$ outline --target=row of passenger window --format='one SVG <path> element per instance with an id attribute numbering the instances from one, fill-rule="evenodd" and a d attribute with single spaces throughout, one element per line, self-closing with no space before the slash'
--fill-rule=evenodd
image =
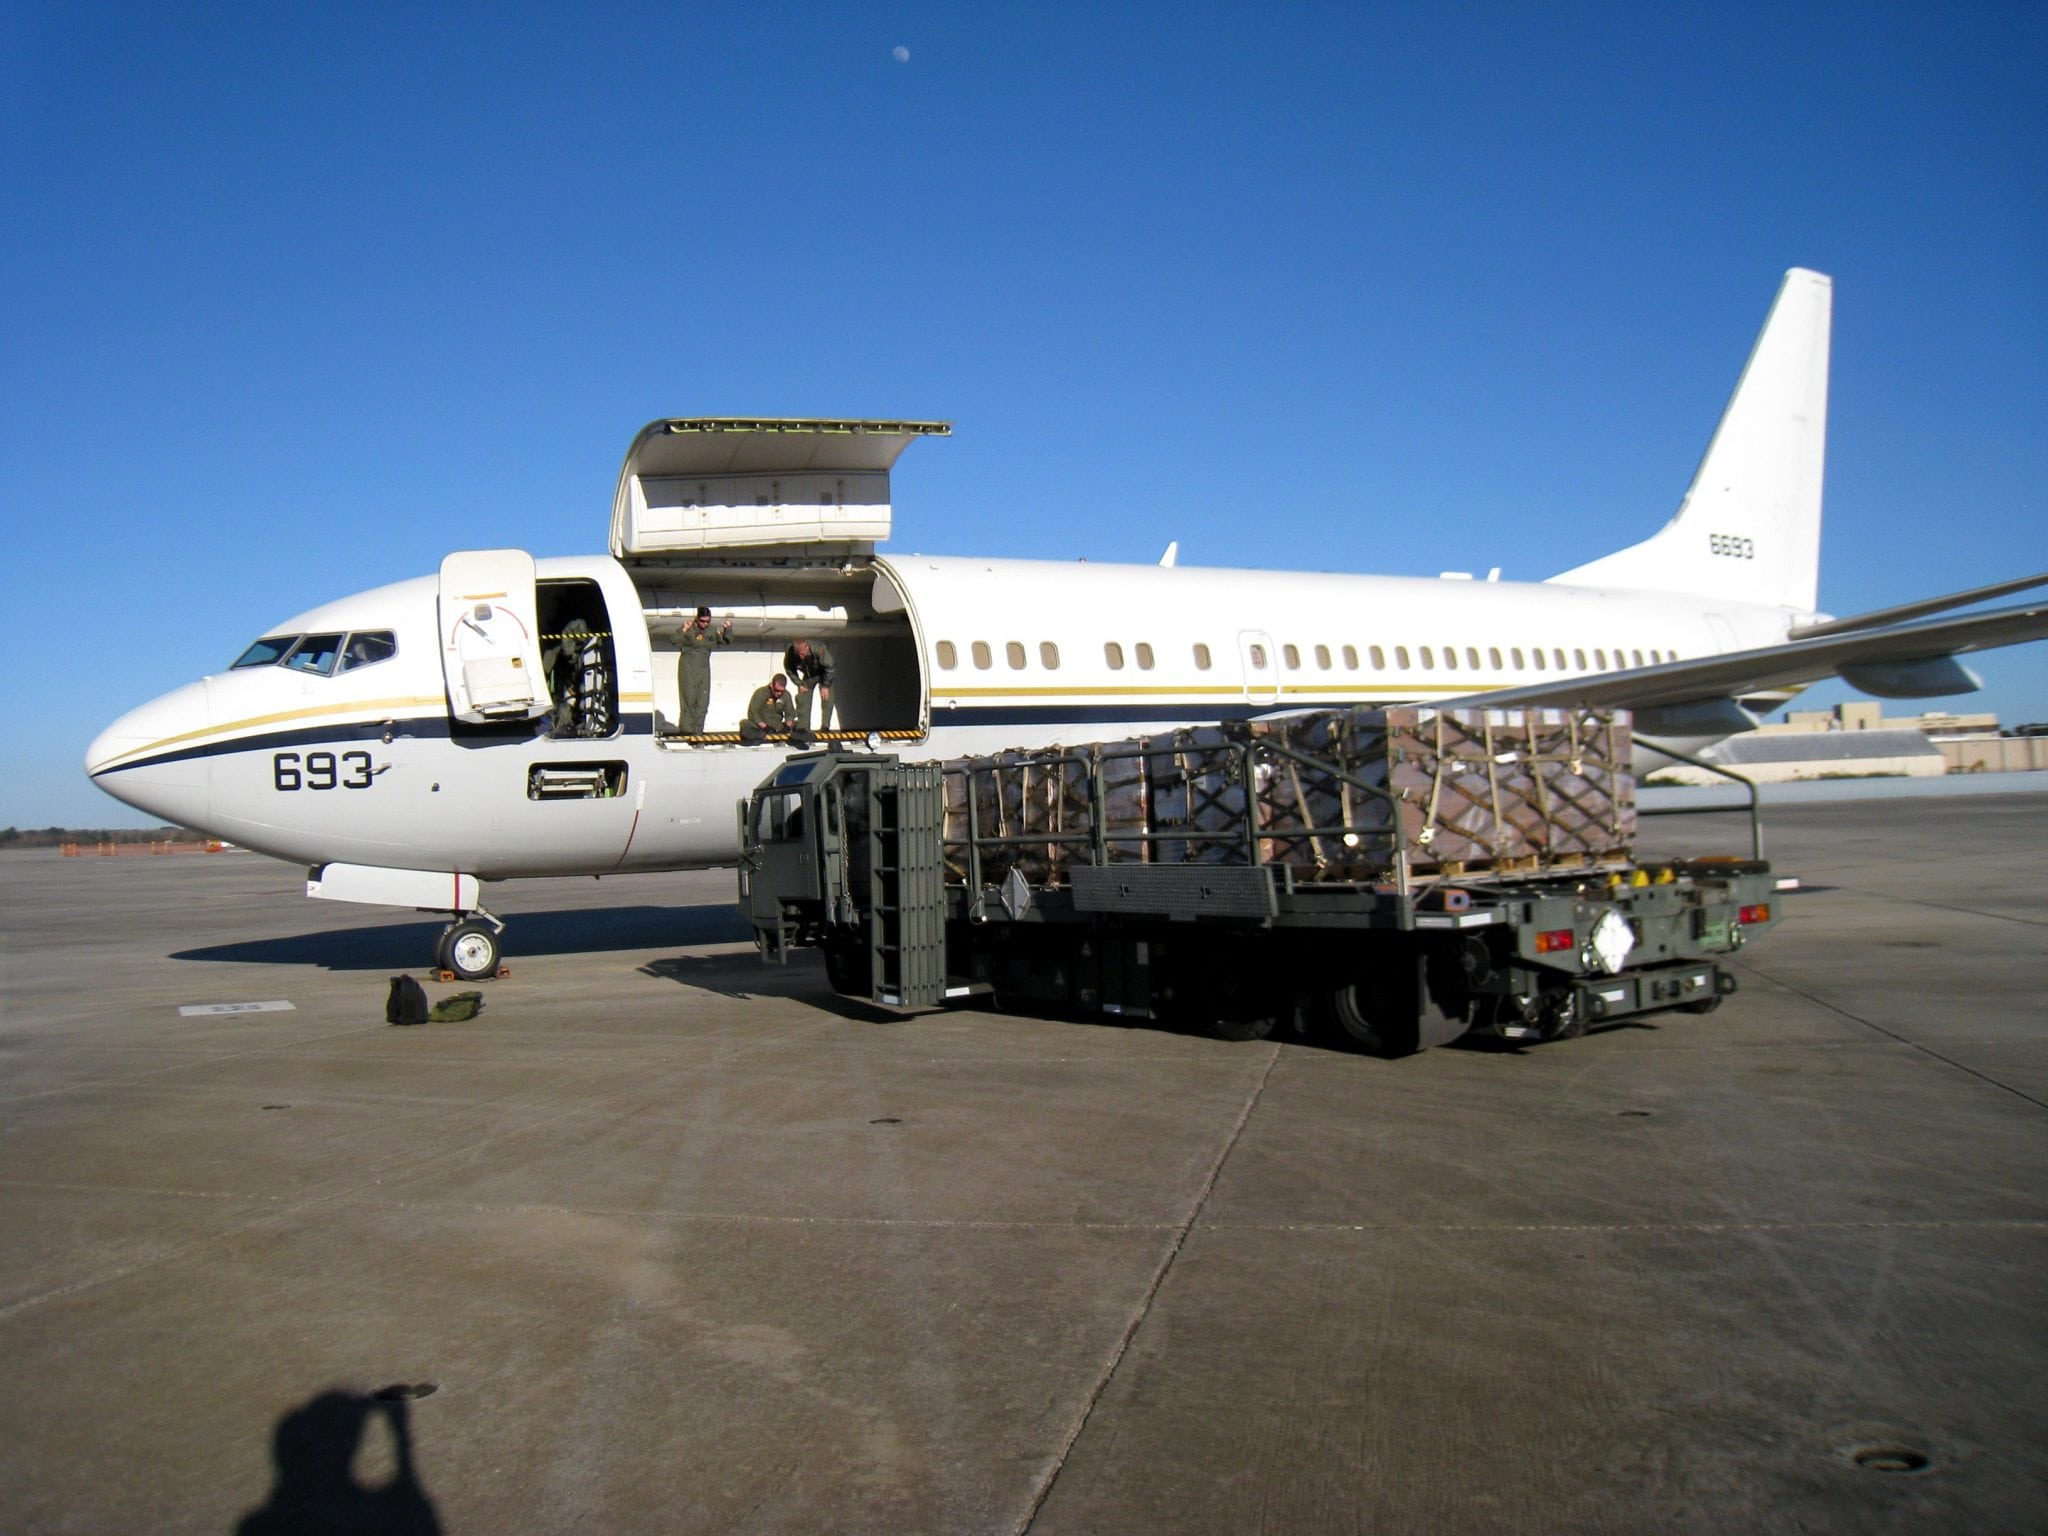
<path id="1" fill-rule="evenodd" d="M 323 676 L 355 669 L 388 659 L 396 653 L 395 633 L 389 631 L 263 637 L 252 645 L 232 664 L 231 670 L 277 665 L 293 671 Z"/>
<path id="2" fill-rule="evenodd" d="M 1517 672 L 1578 672 L 1620 670 L 1677 660 L 1677 653 L 1658 648 L 1546 648 L 1497 647 L 1455 646 L 1383 647 L 1375 643 L 1363 651 L 1372 672 L 1388 671 L 1390 654 L 1394 671 L 1423 670 Z M 1345 672 L 1360 671 L 1361 653 L 1355 645 L 1311 647 L 1315 671 L 1336 671 L 1339 655 Z M 973 641 L 968 648 L 973 668 L 988 671 L 994 667 L 994 652 L 989 642 Z M 961 658 L 953 641 L 941 640 L 936 645 L 937 664 L 942 671 L 958 670 Z M 1246 661 L 1253 671 L 1271 670 L 1272 660 L 1264 643 L 1253 642 L 1245 648 Z M 1008 641 L 1003 648 L 1008 668 L 1021 671 L 1028 667 L 1028 650 L 1022 642 Z M 1155 669 L 1155 651 L 1148 642 L 1136 642 L 1129 651 L 1138 671 Z M 1048 671 L 1060 668 L 1060 652 L 1054 641 L 1038 642 L 1038 664 Z M 1111 671 L 1126 669 L 1126 649 L 1119 641 L 1104 644 L 1104 660 Z M 1287 671 L 1304 671 L 1302 650 L 1291 642 L 1280 647 L 1282 664 Z M 1214 656 L 1208 644 L 1196 642 L 1191 654 L 1196 670 L 1212 670 Z"/>

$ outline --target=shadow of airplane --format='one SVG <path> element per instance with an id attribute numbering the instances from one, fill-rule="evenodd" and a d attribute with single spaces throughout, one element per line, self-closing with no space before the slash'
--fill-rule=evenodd
<path id="1" fill-rule="evenodd" d="M 635 906 L 506 914 L 508 957 L 595 953 L 748 942 L 752 930 L 732 906 L 716 905 L 692 907 Z M 248 940 L 176 951 L 170 959 L 197 962 L 315 966 L 331 971 L 405 970 L 429 964 L 442 923 L 432 921 L 323 929 L 285 937 Z"/>

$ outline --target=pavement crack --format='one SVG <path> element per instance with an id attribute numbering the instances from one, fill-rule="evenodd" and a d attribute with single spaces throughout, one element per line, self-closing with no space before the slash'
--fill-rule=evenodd
<path id="1" fill-rule="evenodd" d="M 1830 889 L 1884 903 L 1911 906 L 2011 923 L 2031 927 L 2048 927 L 2048 920 L 1983 909 L 1950 902 L 1944 902 L 1845 885 L 1835 885 Z"/>
<path id="2" fill-rule="evenodd" d="M 1117 1372 L 1138 1330 L 1144 1324 L 1166 1279 L 1207 1204 L 1223 1168 L 1263 1094 L 1281 1054 L 1279 1045 L 1269 1045 L 1265 1066 L 1195 1196 L 1186 1215 L 1174 1233 L 1146 1289 L 1117 1340 L 1073 1424 L 1035 1490 L 1022 1520 L 1013 1528 L 1017 1536 L 1028 1536 L 1095 1410 Z"/>
<path id="3" fill-rule="evenodd" d="M 1747 958 L 1742 965 L 1743 969 L 1815 1005 L 2003 1091 L 2039 1108 L 2048 1109 L 2047 1102 L 1927 1045 L 1864 1017 L 1763 969 Z"/>

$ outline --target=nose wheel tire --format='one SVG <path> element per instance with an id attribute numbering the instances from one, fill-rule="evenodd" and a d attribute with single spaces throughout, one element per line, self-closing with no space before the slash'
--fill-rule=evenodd
<path id="1" fill-rule="evenodd" d="M 477 980 L 495 976 L 499 967 L 501 948 L 498 933 L 489 923 L 474 918 L 450 926 L 441 935 L 436 947 L 436 963 L 439 968 L 452 972 L 462 980 Z"/>

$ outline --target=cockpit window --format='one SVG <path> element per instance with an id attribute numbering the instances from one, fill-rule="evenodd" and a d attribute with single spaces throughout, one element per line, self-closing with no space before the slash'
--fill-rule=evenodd
<path id="1" fill-rule="evenodd" d="M 397 648 L 393 631 L 356 632 L 350 636 L 343 650 L 338 670 L 346 672 L 388 659 L 395 654 Z"/>
<path id="2" fill-rule="evenodd" d="M 332 673 L 341 649 L 343 636 L 339 634 L 319 634 L 304 637 L 291 651 L 284 664 L 290 670 L 325 675 Z"/>
<path id="3" fill-rule="evenodd" d="M 231 670 L 272 665 L 281 659 L 298 640 L 298 636 L 274 636 L 260 639 L 252 644 L 232 665 Z"/>

